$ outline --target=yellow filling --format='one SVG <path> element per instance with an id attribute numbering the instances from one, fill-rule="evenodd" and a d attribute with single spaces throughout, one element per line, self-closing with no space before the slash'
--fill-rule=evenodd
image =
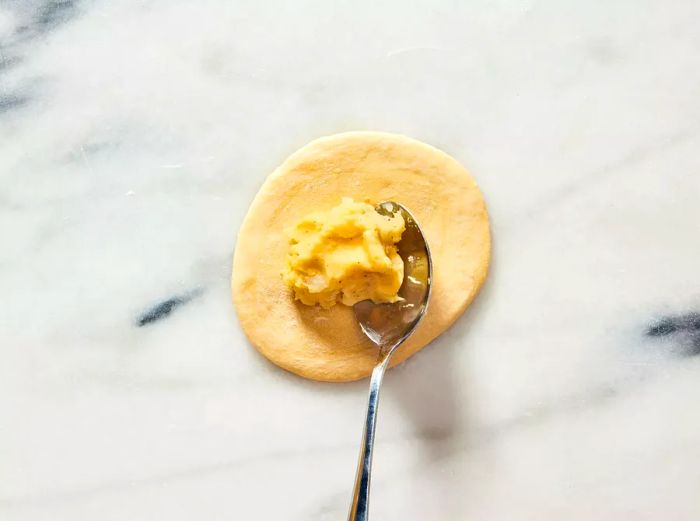
<path id="1" fill-rule="evenodd" d="M 293 289 L 296 299 L 307 305 L 319 304 L 325 308 L 330 308 L 339 301 L 348 306 L 362 300 L 370 299 L 376 302 L 396 302 L 400 298 L 396 295 L 402 283 L 404 267 L 396 246 L 405 228 L 403 217 L 399 214 L 390 217 L 382 216 L 369 204 L 356 202 L 349 198 L 343 198 L 340 204 L 327 211 L 311 213 L 288 230 L 290 248 L 287 260 L 287 267 L 283 274 L 284 282 Z"/>

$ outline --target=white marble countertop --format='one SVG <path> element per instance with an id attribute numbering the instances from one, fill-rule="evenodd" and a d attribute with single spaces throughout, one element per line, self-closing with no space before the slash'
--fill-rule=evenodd
<path id="1" fill-rule="evenodd" d="M 515 0 L 511 2 L 299 2 L 2 0 L 0 4 L 0 387 L 0 520 L 345 520 L 366 398 L 366 382 L 336 386 L 305 381 L 273 367 L 246 344 L 229 298 L 229 270 L 238 226 L 263 178 L 292 151 L 315 137 L 356 128 L 405 133 L 444 149 L 470 169 L 482 187 L 490 209 L 494 241 L 493 268 L 482 295 L 449 333 L 388 376 L 380 414 L 371 511 L 375 520 L 696 520 L 700 518 L 700 262 L 700 7 L 696 0 L 595 2 Z"/>

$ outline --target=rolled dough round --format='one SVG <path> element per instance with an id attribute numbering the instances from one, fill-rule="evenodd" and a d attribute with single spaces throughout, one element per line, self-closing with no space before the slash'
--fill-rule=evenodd
<path id="1" fill-rule="evenodd" d="M 295 301 L 292 292 L 282 280 L 289 244 L 284 230 L 312 211 L 329 209 L 346 197 L 374 204 L 391 199 L 407 207 L 417 219 L 430 246 L 434 270 L 432 292 L 427 314 L 413 335 L 393 356 L 391 366 L 396 365 L 414 354 L 447 329 L 464 311 L 478 292 L 486 277 L 490 256 L 490 237 L 488 217 L 483 197 L 472 177 L 455 159 L 428 145 L 401 135 L 376 132 L 348 132 L 314 140 L 293 154 L 269 176 L 254 199 L 240 230 L 234 256 L 232 280 L 233 299 L 243 331 L 260 353 L 282 368 L 310 379 L 336 382 L 357 380 L 369 376 L 377 360 L 378 350 L 362 333 L 349 306 L 337 305 L 329 309 L 308 306 Z"/>

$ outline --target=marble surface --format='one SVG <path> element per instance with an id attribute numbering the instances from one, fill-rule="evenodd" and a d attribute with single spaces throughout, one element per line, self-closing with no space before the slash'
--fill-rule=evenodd
<path id="1" fill-rule="evenodd" d="M 346 517 L 366 397 L 366 382 L 338 386 L 304 381 L 268 364 L 245 342 L 230 302 L 228 278 L 237 229 L 262 179 L 293 150 L 318 136 L 357 128 L 401 132 L 445 149 L 473 172 L 488 199 L 494 239 L 493 269 L 482 294 L 456 326 L 416 357 L 388 374 L 380 414 L 371 511 L 375 520 L 699 520 L 700 514 L 700 300 L 700 4 L 696 0 L 595 2 L 518 0 L 490 2 L 292 2 L 147 0 L 99 1 L 0 0 L 0 387 L 0 519 L 5 521 L 254 519 L 337 520 Z"/>

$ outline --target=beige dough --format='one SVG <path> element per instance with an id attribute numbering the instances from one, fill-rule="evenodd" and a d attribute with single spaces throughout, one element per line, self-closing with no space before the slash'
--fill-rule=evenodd
<path id="1" fill-rule="evenodd" d="M 432 292 L 428 313 L 414 334 L 393 356 L 391 366 L 396 365 L 415 353 L 447 329 L 463 312 L 478 292 L 486 277 L 490 256 L 490 236 L 488 218 L 483 198 L 472 177 L 456 160 L 431 146 L 403 136 L 376 132 L 349 132 L 315 140 L 293 154 L 269 176 L 253 201 L 239 233 L 233 264 L 232 286 L 233 298 L 241 325 L 253 345 L 273 363 L 303 377 L 324 381 L 351 381 L 369 376 L 377 358 L 377 349 L 361 332 L 350 307 L 339 304 L 327 310 L 298 303 L 281 278 L 289 245 L 283 230 L 312 211 L 330 209 L 346 197 L 375 204 L 387 200 L 397 201 L 407 207 L 417 219 L 429 243 L 434 267 Z"/>

